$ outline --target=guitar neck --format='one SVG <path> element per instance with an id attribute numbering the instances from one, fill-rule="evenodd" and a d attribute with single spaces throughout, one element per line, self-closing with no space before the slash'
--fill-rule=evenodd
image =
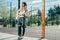
<path id="1" fill-rule="evenodd" d="M 34 10 L 30 10 L 29 12 L 35 11 L 39 9 L 32 9 Z"/>

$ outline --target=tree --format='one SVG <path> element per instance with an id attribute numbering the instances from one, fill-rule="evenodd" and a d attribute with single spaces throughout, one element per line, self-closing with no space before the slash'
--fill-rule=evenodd
<path id="1" fill-rule="evenodd" d="M 55 19 L 56 21 L 57 26 L 59 24 L 59 20 L 60 12 L 60 6 L 54 6 L 55 11 L 56 15 Z"/>
<path id="2" fill-rule="evenodd" d="M 54 21 L 53 23 L 54 19 L 55 13 L 53 8 L 50 8 L 48 11 L 48 16 L 50 21 L 52 21 L 52 25 L 54 25 Z"/>
<path id="3" fill-rule="evenodd" d="M 1 16 L 5 19 L 7 20 L 9 16 L 9 8 L 6 6 L 5 1 L 3 1 L 1 0 L 0 4 Z"/>
<path id="4" fill-rule="evenodd" d="M 38 17 L 38 26 L 40 26 L 41 22 L 41 11 L 39 9 L 37 13 Z"/>
<path id="5" fill-rule="evenodd" d="M 12 11 L 12 18 L 14 18 L 15 20 L 17 10 L 15 6 Z"/>
<path id="6" fill-rule="evenodd" d="M 59 21 L 60 11 L 60 6 L 54 6 L 54 8 L 50 8 L 48 11 L 48 16 L 50 21 L 52 21 L 52 26 L 54 24 L 53 21 L 56 21 L 57 26 L 59 24 L 58 19 Z"/>

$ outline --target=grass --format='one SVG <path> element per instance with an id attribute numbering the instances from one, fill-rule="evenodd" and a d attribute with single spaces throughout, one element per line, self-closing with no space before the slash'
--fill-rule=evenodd
<path id="1" fill-rule="evenodd" d="M 29 25 L 33 27 L 39 26 L 38 25 L 38 23 L 34 24 Z"/>

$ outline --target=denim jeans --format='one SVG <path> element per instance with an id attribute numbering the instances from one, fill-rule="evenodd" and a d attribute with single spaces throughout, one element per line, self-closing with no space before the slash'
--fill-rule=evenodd
<path id="1" fill-rule="evenodd" d="M 25 17 L 22 17 L 18 19 L 18 36 L 22 36 L 20 35 L 24 36 L 25 32 L 26 22 Z M 23 33 L 21 33 L 22 31 L 23 28 Z"/>

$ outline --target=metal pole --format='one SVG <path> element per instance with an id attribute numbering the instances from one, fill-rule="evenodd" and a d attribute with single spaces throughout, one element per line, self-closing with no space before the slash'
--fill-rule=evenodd
<path id="1" fill-rule="evenodd" d="M 20 8 L 20 0 L 18 0 L 18 11 Z M 20 36 L 20 27 L 18 27 L 18 36 Z"/>
<path id="2" fill-rule="evenodd" d="M 20 0 L 18 0 L 18 11 L 20 8 Z"/>
<path id="3" fill-rule="evenodd" d="M 32 26 L 32 11 L 31 12 L 31 28 Z M 31 5 L 31 10 L 32 10 L 32 6 Z"/>
<path id="4" fill-rule="evenodd" d="M 42 0 L 42 39 L 46 38 L 45 37 L 45 0 Z"/>
<path id="5" fill-rule="evenodd" d="M 12 13 L 12 2 L 10 2 L 10 25 L 11 25 Z"/>

